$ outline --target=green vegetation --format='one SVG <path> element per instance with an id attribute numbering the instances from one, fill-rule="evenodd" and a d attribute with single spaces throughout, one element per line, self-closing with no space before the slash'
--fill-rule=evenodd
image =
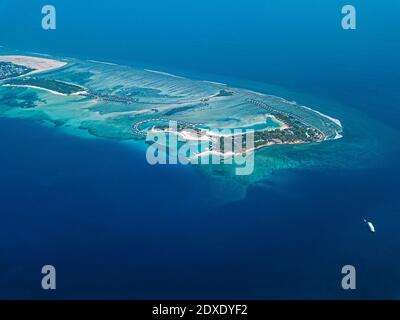
<path id="1" fill-rule="evenodd" d="M 11 78 L 20 76 L 28 73 L 34 71 L 34 69 L 32 69 L 22 66 L 7 62 L 0 62 L 0 81 L 2 80 L 9 79 Z"/>
<path id="2" fill-rule="evenodd" d="M 56 80 L 50 80 L 37 78 L 33 78 L 27 77 L 28 78 L 14 79 L 10 80 L 5 83 L 10 85 L 29 86 L 33 86 L 42 88 L 68 95 L 79 92 L 84 91 L 84 88 L 76 85 L 63 82 Z"/>
<path id="3" fill-rule="evenodd" d="M 256 149 L 273 144 L 291 144 L 310 143 L 323 141 L 325 138 L 324 134 L 315 128 L 309 127 L 305 124 L 301 122 L 294 116 L 278 112 L 275 112 L 275 117 L 286 124 L 289 128 L 283 129 L 268 130 L 258 131 L 254 131 L 254 146 Z M 207 133 L 205 131 L 195 126 L 197 125 L 182 122 L 178 122 L 177 129 L 178 132 L 189 129 L 194 130 L 199 137 Z M 168 130 L 168 123 L 158 123 L 152 127 L 162 131 Z M 243 151 L 246 151 L 246 135 L 242 134 L 242 145 Z M 225 137 L 221 136 L 220 141 L 221 150 L 224 150 Z"/>

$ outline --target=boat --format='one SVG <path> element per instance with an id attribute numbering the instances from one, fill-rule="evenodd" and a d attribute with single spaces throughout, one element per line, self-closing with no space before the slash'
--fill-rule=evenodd
<path id="1" fill-rule="evenodd" d="M 372 222 L 368 221 L 365 219 L 364 218 L 364 222 L 367 223 L 367 224 L 369 228 L 372 233 L 375 233 L 375 227 Z"/>

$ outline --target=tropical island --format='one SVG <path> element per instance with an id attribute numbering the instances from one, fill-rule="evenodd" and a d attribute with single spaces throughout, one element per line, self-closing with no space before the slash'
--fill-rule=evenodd
<path id="1" fill-rule="evenodd" d="M 277 144 L 299 144 L 314 143 L 341 138 L 343 130 L 340 121 L 310 108 L 302 106 L 279 97 L 264 94 L 213 82 L 193 80 L 159 71 L 144 70 L 97 61 L 85 61 L 74 59 L 64 59 L 60 60 L 31 56 L 0 56 L 0 90 L 7 98 L 14 97 L 15 101 L 2 111 L 0 106 L 0 116 L 25 117 L 25 108 L 15 108 L 18 104 L 27 105 L 26 96 L 30 99 L 29 104 L 36 113 L 30 113 L 62 126 L 67 126 L 86 131 L 95 136 L 124 140 L 132 139 L 143 140 L 149 132 L 163 132 L 179 135 L 182 140 L 219 141 L 222 145 L 228 131 L 236 132 L 242 130 L 244 139 L 245 130 L 252 130 L 254 134 L 254 150 Z M 168 125 L 168 121 L 176 121 L 178 125 L 173 133 Z M 250 151 L 244 144 L 240 152 Z M 213 152 L 211 148 L 201 152 Z"/>

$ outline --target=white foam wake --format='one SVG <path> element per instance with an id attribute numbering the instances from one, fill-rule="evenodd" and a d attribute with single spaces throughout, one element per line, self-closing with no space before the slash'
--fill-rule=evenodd
<path id="1" fill-rule="evenodd" d="M 89 62 L 102 64 L 116 66 L 118 65 L 114 63 L 100 61 L 94 60 L 86 60 Z"/>
<path id="2" fill-rule="evenodd" d="M 223 83 L 217 82 L 212 81 L 204 80 L 201 82 L 208 83 L 218 85 L 226 86 L 228 85 Z"/>
<path id="3" fill-rule="evenodd" d="M 325 118 L 329 119 L 330 120 L 336 124 L 340 127 L 343 128 L 341 123 L 340 120 L 337 119 L 329 116 L 313 109 L 305 106 L 300 106 L 306 109 L 314 112 Z"/>
<path id="4" fill-rule="evenodd" d="M 176 78 L 185 79 L 184 77 L 178 76 L 170 73 L 154 70 L 149 69 L 145 69 L 145 71 L 153 73 L 162 75 L 167 76 L 173 77 Z"/>

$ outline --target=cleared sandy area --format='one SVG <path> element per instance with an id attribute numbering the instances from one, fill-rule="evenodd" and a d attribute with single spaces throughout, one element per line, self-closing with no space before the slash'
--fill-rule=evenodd
<path id="1" fill-rule="evenodd" d="M 23 75 L 25 76 L 44 72 L 60 68 L 66 65 L 68 63 L 64 62 L 50 59 L 42 58 L 27 56 L 17 56 L 14 55 L 10 56 L 0 56 L 0 62 L 7 62 L 26 67 L 32 69 L 36 69 L 30 73 Z"/>

